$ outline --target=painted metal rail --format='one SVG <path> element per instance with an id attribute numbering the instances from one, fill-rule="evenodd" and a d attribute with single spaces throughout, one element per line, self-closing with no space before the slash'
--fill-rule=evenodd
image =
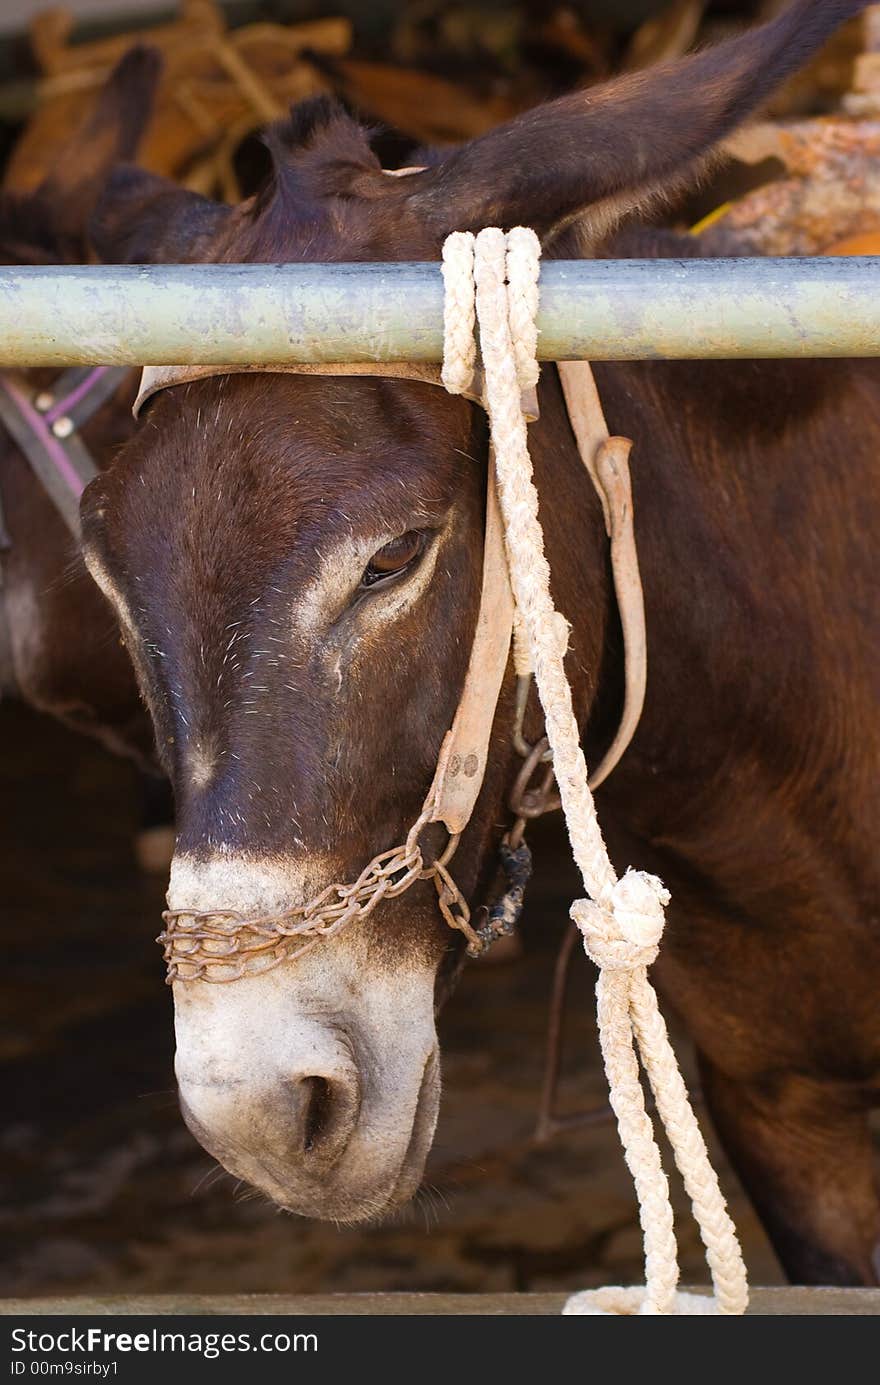
<path id="1" fill-rule="evenodd" d="M 439 361 L 442 353 L 442 280 L 438 264 L 356 264 L 0 267 L 0 365 L 139 364 L 184 363 L 217 364 L 368 361 Z M 880 355 L 880 257 L 843 258 L 611 261 L 548 261 L 542 268 L 539 350 L 542 359 L 734 358 Z"/>

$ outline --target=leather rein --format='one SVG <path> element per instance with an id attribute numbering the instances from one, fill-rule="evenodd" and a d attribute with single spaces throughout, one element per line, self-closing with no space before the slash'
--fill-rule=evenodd
<path id="1" fill-rule="evenodd" d="M 229 909 L 165 911 L 165 929 L 159 937 L 168 967 L 167 980 L 225 982 L 260 973 L 302 953 L 356 919 L 368 916 L 384 899 L 397 897 L 419 879 L 433 879 L 441 913 L 448 925 L 466 935 L 468 955 L 479 956 L 497 938 L 515 930 L 532 861 L 524 839 L 527 820 L 557 807 L 545 739 L 530 747 L 522 734 L 532 675 L 519 673 L 513 740 L 524 761 L 508 802 L 515 821 L 498 848 L 507 887 L 484 911 L 485 919 L 475 929 L 468 906 L 448 867 L 477 802 L 486 771 L 492 727 L 513 642 L 515 663 L 514 614 L 502 525 L 490 455 L 481 599 L 466 677 L 453 722 L 442 743 L 435 773 L 420 813 L 402 845 L 376 855 L 353 884 L 332 884 L 306 903 L 272 916 L 250 917 Z M 557 363 L 571 426 L 580 456 L 600 500 L 609 541 L 613 582 L 623 634 L 625 665 L 625 695 L 621 720 L 612 744 L 589 780 L 596 788 L 614 769 L 633 737 L 643 707 L 646 681 L 646 646 L 644 608 L 634 531 L 629 463 L 630 440 L 609 435 L 590 365 L 581 361 Z M 134 409 L 136 417 L 147 400 L 165 388 L 220 375 L 258 372 L 410 379 L 443 387 L 437 366 L 403 363 L 145 367 Z M 428 863 L 420 838 L 430 824 L 442 824 L 448 835 L 446 847 Z M 535 391 L 523 404 L 530 419 L 538 418 Z M 480 394 L 468 393 L 473 403 L 485 404 Z M 540 784 L 532 789 L 533 776 L 542 771 Z"/>

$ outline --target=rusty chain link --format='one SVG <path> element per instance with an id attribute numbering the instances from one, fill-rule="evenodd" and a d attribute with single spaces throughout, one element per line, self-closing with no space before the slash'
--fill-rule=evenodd
<path id="1" fill-rule="evenodd" d="M 167 928 L 158 936 L 168 968 L 167 984 L 179 981 L 231 982 L 247 975 L 263 974 L 286 960 L 299 957 L 318 941 L 334 936 L 355 919 L 366 919 L 383 900 L 399 897 L 418 880 L 434 880 L 440 911 L 447 924 L 465 934 L 471 956 L 484 949 L 481 941 L 470 925 L 470 909 L 447 867 L 460 841 L 458 835 L 451 836 L 442 854 L 426 867 L 419 837 L 431 820 L 426 806 L 412 827 L 404 844 L 376 855 L 353 884 L 330 884 L 310 901 L 276 914 L 249 917 L 235 910 L 166 910 L 162 916 Z"/>

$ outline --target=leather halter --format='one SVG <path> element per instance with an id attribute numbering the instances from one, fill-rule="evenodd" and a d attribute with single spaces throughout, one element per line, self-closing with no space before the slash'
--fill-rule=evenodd
<path id="1" fill-rule="evenodd" d="M 469 822 L 483 782 L 497 703 L 508 661 L 513 628 L 513 611 L 501 519 L 491 466 L 488 488 L 481 603 L 467 673 L 454 721 L 442 744 L 433 782 L 425 802 L 431 805 L 431 821 L 444 823 L 451 836 L 458 836 Z M 624 638 L 626 674 L 624 710 L 618 733 L 590 780 L 593 787 L 602 782 L 616 765 L 633 737 L 642 710 L 646 680 L 646 647 L 643 599 L 633 528 L 633 514 L 628 459 L 631 443 L 627 438 L 610 438 L 589 364 L 581 361 L 558 363 L 569 418 L 582 461 L 599 496 L 610 542 L 613 579 Z M 180 384 L 232 373 L 281 373 L 345 377 L 370 376 L 410 379 L 443 387 L 438 366 L 409 363 L 348 363 L 315 365 L 294 363 L 286 365 L 207 366 L 203 365 L 145 367 L 133 411 L 137 417 L 145 402 L 159 391 Z M 524 400 L 524 410 L 531 421 L 538 417 L 537 399 Z M 482 397 L 471 391 L 466 397 L 482 405 Z"/>

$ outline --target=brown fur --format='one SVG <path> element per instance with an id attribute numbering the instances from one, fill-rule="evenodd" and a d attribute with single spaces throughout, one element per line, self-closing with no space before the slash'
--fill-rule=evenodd
<path id="1" fill-rule="evenodd" d="M 604 365 L 596 373 L 611 427 L 633 437 L 638 534 L 647 601 L 650 673 L 645 715 L 631 749 L 601 795 L 600 810 L 618 862 L 659 870 L 675 898 L 657 976 L 695 1038 L 714 1121 L 792 1277 L 813 1282 L 873 1283 L 880 1226 L 867 1123 L 880 1072 L 878 892 L 873 834 L 877 739 L 871 548 L 864 519 L 876 510 L 876 443 L 880 430 L 880 367 L 876 362 Z M 91 487 L 84 505 L 85 540 L 120 588 L 138 631 L 131 646 L 179 797 L 183 846 L 196 858 L 220 845 L 286 854 L 331 846 L 354 870 L 400 836 L 418 808 L 459 693 L 476 613 L 486 438 L 483 418 L 469 406 L 415 383 L 260 376 L 215 378 L 162 394 L 113 469 Z M 129 171 L 117 176 L 94 217 L 94 237 L 108 259 L 435 259 L 444 233 L 457 227 L 526 220 L 551 236 L 587 209 L 635 200 L 686 171 L 858 4 L 800 2 L 765 30 L 663 71 L 552 105 L 478 140 L 411 181 L 384 178 L 359 130 L 325 105 L 311 106 L 275 137 L 276 178 L 256 203 L 226 210 Z M 559 605 L 573 623 L 569 670 L 592 758 L 607 739 L 620 696 L 620 651 L 599 508 L 576 455 L 553 370 L 545 369 L 531 442 Z M 352 533 L 366 543 L 416 526 L 445 534 L 443 558 L 423 599 L 383 641 L 365 619 L 370 593 L 343 592 L 316 653 L 289 633 L 326 549 Z M 486 785 L 460 855 L 462 884 L 478 897 L 505 817 L 502 795 L 511 773 L 509 680 Z M 391 905 L 367 926 L 388 962 L 416 948 L 447 972 L 454 955 L 425 888 L 417 914 Z M 194 749 L 212 759 L 210 782 L 194 783 L 189 767 Z"/>
<path id="2" fill-rule="evenodd" d="M 601 812 L 620 855 L 661 873 L 675 899 L 657 976 L 688 1024 L 702 1058 L 709 1108 L 792 1276 L 814 1282 L 873 1282 L 880 1229 L 866 1112 L 880 1095 L 880 1026 L 875 999 L 880 970 L 877 859 L 872 825 L 879 809 L 874 767 L 878 753 L 876 644 L 877 591 L 867 514 L 877 512 L 876 440 L 880 432 L 880 364 L 872 361 L 616 366 L 596 370 L 610 424 L 644 439 L 635 456 L 634 483 L 651 655 L 648 699 L 636 742 L 602 795 Z"/>

